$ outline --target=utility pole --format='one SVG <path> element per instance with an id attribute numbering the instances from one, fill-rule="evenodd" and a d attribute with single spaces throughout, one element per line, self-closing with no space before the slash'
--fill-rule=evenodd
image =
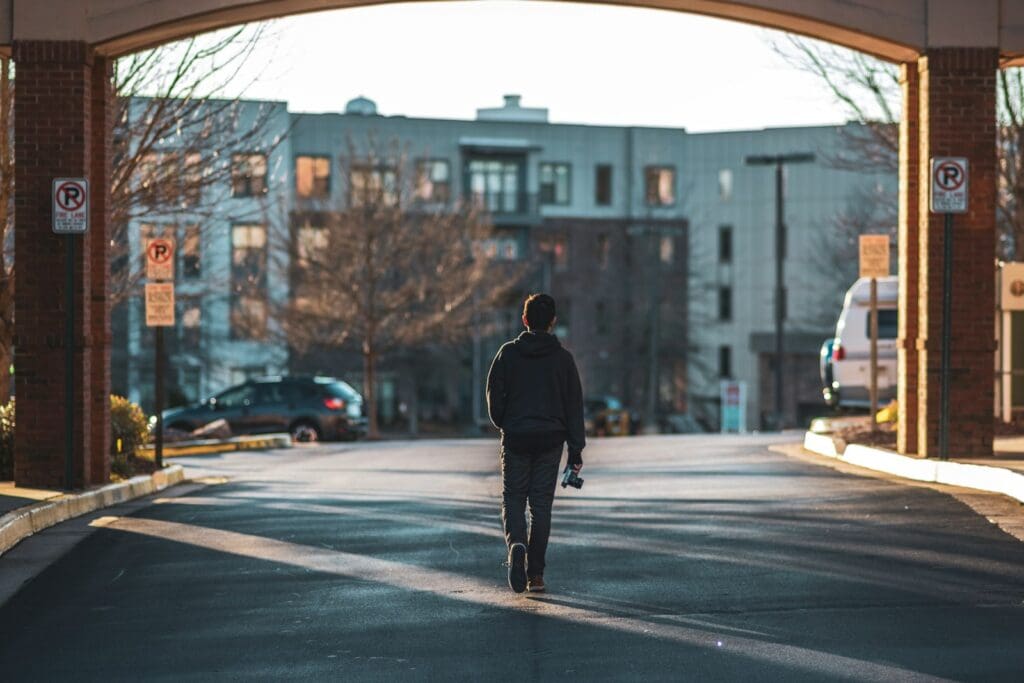
<path id="1" fill-rule="evenodd" d="M 781 430 L 784 423 L 783 392 L 784 325 L 786 314 L 786 294 L 784 276 L 784 263 L 786 252 L 786 241 L 784 197 L 784 166 L 787 164 L 815 162 L 814 153 L 791 153 L 776 155 L 752 155 L 746 157 L 746 164 L 753 166 L 775 166 L 775 281 L 774 304 L 775 335 L 774 394 L 774 429 Z"/>

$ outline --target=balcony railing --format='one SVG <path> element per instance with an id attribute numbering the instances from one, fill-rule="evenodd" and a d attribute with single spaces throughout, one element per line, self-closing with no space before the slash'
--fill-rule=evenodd
<path id="1" fill-rule="evenodd" d="M 538 198 L 536 193 L 519 192 L 512 193 L 506 192 L 497 192 L 493 193 L 471 193 L 467 198 L 475 208 L 490 215 L 495 223 L 506 223 L 539 222 L 540 216 Z"/>

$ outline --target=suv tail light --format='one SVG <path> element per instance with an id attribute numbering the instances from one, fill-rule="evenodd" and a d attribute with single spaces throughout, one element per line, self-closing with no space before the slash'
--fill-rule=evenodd
<path id="1" fill-rule="evenodd" d="M 833 361 L 840 361 L 844 360 L 845 356 L 845 349 L 840 344 L 836 344 L 833 349 L 832 356 Z"/>
<path id="2" fill-rule="evenodd" d="M 346 402 L 342 399 L 333 397 L 323 399 L 324 406 L 330 410 L 342 410 L 346 407 Z"/>

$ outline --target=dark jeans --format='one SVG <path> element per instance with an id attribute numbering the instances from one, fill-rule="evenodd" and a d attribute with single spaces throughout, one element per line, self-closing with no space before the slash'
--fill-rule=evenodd
<path id="1" fill-rule="evenodd" d="M 543 575 L 546 553 L 550 532 L 552 506 L 562 453 L 561 447 L 536 453 L 520 453 L 501 448 L 501 467 L 503 492 L 502 517 L 506 542 L 509 547 L 514 543 L 525 543 L 528 548 L 528 575 L 533 576 Z M 526 512 L 527 503 L 530 510 L 530 527 L 527 535 Z"/>

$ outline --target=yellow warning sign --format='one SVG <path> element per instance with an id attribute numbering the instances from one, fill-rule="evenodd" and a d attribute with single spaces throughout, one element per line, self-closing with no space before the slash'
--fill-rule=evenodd
<path id="1" fill-rule="evenodd" d="M 146 283 L 145 288 L 146 314 L 146 325 L 152 327 L 175 326 L 175 299 L 173 283 Z"/>
<path id="2" fill-rule="evenodd" d="M 860 278 L 882 278 L 890 275 L 890 241 L 888 235 L 860 235 L 859 240 L 859 254 Z"/>

